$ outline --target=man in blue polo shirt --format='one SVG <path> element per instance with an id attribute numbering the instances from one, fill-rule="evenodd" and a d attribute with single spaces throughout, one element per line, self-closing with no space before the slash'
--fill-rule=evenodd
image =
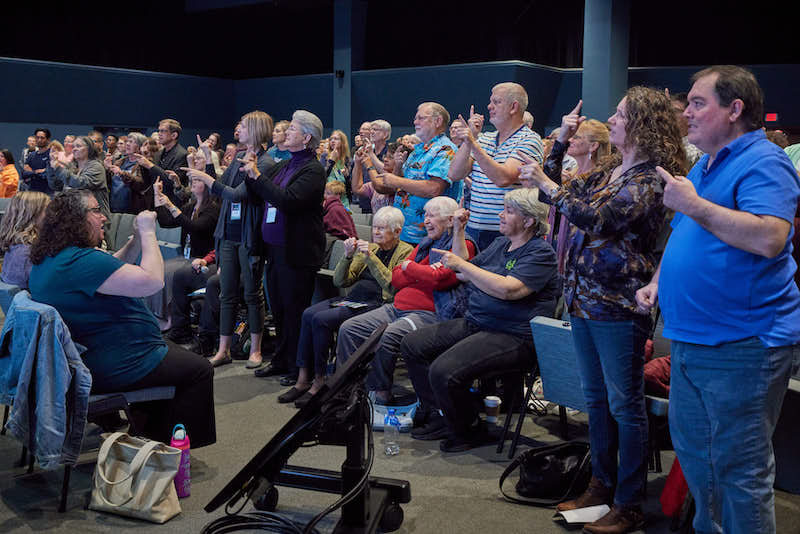
<path id="1" fill-rule="evenodd" d="M 450 122 L 450 115 L 444 107 L 434 102 L 426 102 L 419 105 L 414 120 L 415 132 L 422 142 L 416 145 L 402 167 L 393 173 L 383 173 L 378 175 L 377 186 L 383 191 L 395 190 L 394 206 L 403 212 L 405 222 L 400 239 L 414 245 L 418 244 L 427 234 L 424 224 L 424 206 L 430 198 L 438 196 L 448 196 L 459 201 L 463 187 L 461 182 L 453 183 L 448 176 L 450 164 L 455 155 L 455 145 L 446 137 L 445 132 Z"/>
<path id="2" fill-rule="evenodd" d="M 792 359 L 800 341 L 800 293 L 792 277 L 797 267 L 791 255 L 792 222 L 800 193 L 800 182 L 786 154 L 767 140 L 762 130 L 763 94 L 752 72 L 736 66 L 714 66 L 695 73 L 685 114 L 689 122 L 688 140 L 706 153 L 686 177 L 672 176 L 658 168 L 665 181 L 664 204 L 677 212 L 672 223 L 673 230 L 659 268 L 650 284 L 637 291 L 637 301 L 642 308 L 650 308 L 658 295 L 665 322 L 664 336 L 672 340 L 672 366 L 669 420 L 673 444 L 697 507 L 694 525 L 696 532 L 775 533 L 773 482 L 775 470 L 771 439 L 788 383 Z"/>

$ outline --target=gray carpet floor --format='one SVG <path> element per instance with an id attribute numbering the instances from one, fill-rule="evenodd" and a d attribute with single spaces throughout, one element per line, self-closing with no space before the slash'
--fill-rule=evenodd
<path id="1" fill-rule="evenodd" d="M 9 436 L 0 436 L 0 532 L 28 533 L 159 532 L 200 532 L 207 523 L 225 514 L 221 509 L 209 514 L 202 509 L 295 412 L 295 408 L 275 402 L 282 389 L 276 379 L 257 379 L 239 361 L 216 370 L 215 386 L 218 441 L 215 445 L 192 451 L 192 496 L 181 501 L 183 513 L 164 525 L 156 525 L 86 510 L 94 461 L 99 440 L 99 429 L 89 426 L 80 465 L 73 472 L 67 511 L 63 515 L 57 512 L 62 470 L 25 474 L 25 468 L 15 466 L 21 449 Z M 498 478 L 509 462 L 505 454 L 497 455 L 493 445 L 458 454 L 441 454 L 436 441 L 423 443 L 402 434 L 400 455 L 388 457 L 377 449 L 373 475 L 406 479 L 411 483 L 412 502 L 404 506 L 405 520 L 398 533 L 561 533 L 575 531 L 553 521 L 551 510 L 517 505 L 504 501 L 498 490 Z M 337 498 L 332 495 L 280 487 L 278 512 L 304 523 Z M 648 523 L 643 533 L 669 533 L 669 521 L 661 515 L 658 498 L 673 456 L 663 452 L 665 473 L 650 473 L 646 509 Z M 521 449 L 559 440 L 557 415 L 526 417 Z M 292 464 L 338 470 L 344 458 L 344 447 L 301 448 L 291 459 Z M 778 492 L 775 498 L 779 533 L 800 534 L 800 496 Z M 585 417 L 579 414 L 570 420 L 571 437 L 586 437 Z M 330 532 L 339 516 L 335 513 L 319 525 L 320 532 Z M 376 445 L 381 443 L 381 433 L 375 433 Z"/>

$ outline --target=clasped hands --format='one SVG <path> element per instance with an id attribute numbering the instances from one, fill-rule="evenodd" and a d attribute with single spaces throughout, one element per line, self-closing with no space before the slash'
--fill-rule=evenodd
<path id="1" fill-rule="evenodd" d="M 352 258 L 356 251 L 361 253 L 368 257 L 372 254 L 369 249 L 369 242 L 353 237 L 351 237 L 344 241 L 345 253 L 346 257 Z"/>

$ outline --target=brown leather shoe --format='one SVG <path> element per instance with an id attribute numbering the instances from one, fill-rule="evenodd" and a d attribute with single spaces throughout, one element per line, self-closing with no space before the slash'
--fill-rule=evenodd
<path id="1" fill-rule="evenodd" d="M 587 488 L 584 493 L 575 499 L 560 503 L 556 506 L 558 511 L 565 511 L 603 504 L 611 505 L 613 498 L 614 492 L 613 488 L 606 487 L 598 478 L 592 477 Z"/>
<path id="2" fill-rule="evenodd" d="M 584 525 L 583 532 L 590 534 L 622 534 L 640 530 L 644 525 L 644 516 L 640 506 L 624 507 L 613 505 L 608 513 L 595 522 Z"/>

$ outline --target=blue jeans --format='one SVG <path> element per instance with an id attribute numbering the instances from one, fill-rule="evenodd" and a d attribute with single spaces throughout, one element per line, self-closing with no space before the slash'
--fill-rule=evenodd
<path id="1" fill-rule="evenodd" d="M 347 307 L 331 307 L 331 303 L 343 299 L 339 297 L 334 297 L 309 306 L 302 314 L 300 335 L 296 362 L 297 368 L 313 368 L 316 377 L 322 377 L 326 376 L 328 352 L 333 343 L 333 336 L 343 322 L 350 318 L 373 309 L 379 305 L 371 306 L 355 310 Z"/>
<path id="2" fill-rule="evenodd" d="M 577 356 L 577 362 L 588 413 L 592 468 L 593 475 L 607 487 L 616 487 L 614 503 L 623 506 L 640 505 L 644 498 L 644 488 L 647 472 L 647 455 L 648 429 L 644 395 L 644 345 L 649 332 L 650 318 L 643 316 L 632 321 L 600 321 L 571 317 L 572 334 Z"/>
<path id="3" fill-rule="evenodd" d="M 695 529 L 697 533 L 775 533 L 773 484 L 775 473 L 772 437 L 787 387 L 795 346 L 766 348 L 757 337 L 713 347 L 673 341 L 669 419 L 672 441 L 690 490 L 696 502 Z"/>
<path id="4" fill-rule="evenodd" d="M 376 350 L 366 381 L 369 391 L 390 391 L 392 387 L 395 364 L 400 352 L 400 343 L 405 335 L 426 325 L 435 323 L 439 320 L 434 312 L 419 310 L 399 310 L 391 304 L 385 304 L 380 307 L 345 321 L 340 327 L 337 340 L 337 366 L 342 365 L 359 346 L 380 326 L 388 325 L 381 338 Z"/>

